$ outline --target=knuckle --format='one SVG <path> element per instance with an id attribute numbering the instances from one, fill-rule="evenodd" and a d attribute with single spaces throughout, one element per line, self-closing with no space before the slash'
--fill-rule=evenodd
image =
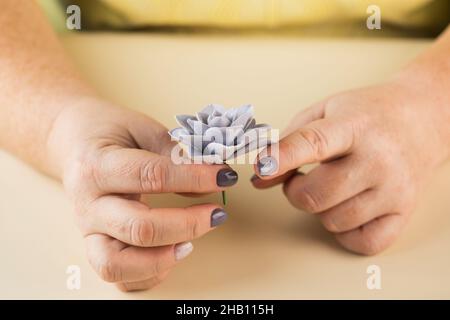
<path id="1" fill-rule="evenodd" d="M 159 193 L 163 191 L 165 183 L 167 182 L 168 176 L 168 172 L 167 163 L 160 159 L 153 159 L 147 162 L 141 167 L 140 174 L 140 179 L 141 187 L 142 191 L 151 191 L 149 192 Z"/>
<path id="2" fill-rule="evenodd" d="M 130 221 L 129 234 L 130 242 L 136 245 L 141 246 L 153 245 L 156 240 L 156 230 L 154 224 L 151 220 L 138 219 L 134 219 Z"/>
<path id="3" fill-rule="evenodd" d="M 319 129 L 315 128 L 305 128 L 297 131 L 301 142 L 302 141 L 311 152 L 311 153 L 315 159 L 323 159 L 326 154 L 327 146 L 328 148 L 328 143 L 327 139 L 323 133 Z"/>
<path id="4" fill-rule="evenodd" d="M 78 227 L 82 234 L 84 236 L 88 235 L 91 231 L 92 229 L 92 225 L 88 218 L 86 216 L 84 212 L 79 212 L 77 209 L 75 216 L 75 223 L 77 227 Z"/>
<path id="5" fill-rule="evenodd" d="M 185 222 L 186 238 L 187 239 L 193 239 L 197 238 L 201 235 L 200 232 L 199 222 L 198 218 L 194 215 L 190 214 L 186 214 Z"/>
<path id="6" fill-rule="evenodd" d="M 93 152 L 87 152 L 84 154 L 75 156 L 68 167 L 64 171 L 63 183 L 65 188 L 69 194 L 75 195 L 81 193 L 87 189 L 97 187 L 97 182 L 96 182 L 98 174 L 96 167 L 97 159 Z"/>
<path id="7" fill-rule="evenodd" d="M 75 221 L 80 230 L 87 233 L 91 232 L 94 227 L 95 223 L 93 221 L 97 211 L 99 210 L 98 203 L 102 200 L 99 198 L 87 201 L 83 201 L 82 199 L 77 199 L 74 204 L 75 206 L 74 210 L 75 214 Z"/>
<path id="8" fill-rule="evenodd" d="M 120 267 L 111 256 L 106 255 L 106 256 L 101 259 L 94 267 L 101 279 L 102 279 L 107 282 L 117 282 L 122 281 L 122 278 L 121 271 Z"/>
<path id="9" fill-rule="evenodd" d="M 325 213 L 320 216 L 320 219 L 322 224 L 327 231 L 334 233 L 340 232 L 342 230 L 341 229 L 334 218 L 335 217 L 331 214 Z"/>
<path id="10" fill-rule="evenodd" d="M 74 209 L 75 217 L 80 223 L 83 222 L 84 222 L 85 218 L 89 213 L 90 210 L 84 206 L 77 202 L 76 201 Z"/>
<path id="11" fill-rule="evenodd" d="M 363 255 L 370 256 L 374 255 L 382 251 L 383 247 L 382 247 L 380 239 L 375 235 L 368 233 L 361 235 L 360 244 L 360 248 L 359 253 Z"/>
<path id="12" fill-rule="evenodd" d="M 199 168 L 199 170 L 195 170 L 191 176 L 189 177 L 193 190 L 204 190 L 205 188 L 205 174 L 206 172 Z"/>
<path id="13" fill-rule="evenodd" d="M 306 185 L 302 187 L 297 191 L 297 200 L 299 201 L 302 208 L 309 212 L 314 213 L 320 212 L 322 208 L 320 198 L 318 195 L 318 192 L 314 191 L 315 190 L 311 187 L 307 185 Z"/>
<path id="14" fill-rule="evenodd" d="M 323 225 L 328 231 L 335 233 L 344 232 L 354 228 L 358 225 L 359 218 L 362 210 L 366 210 L 365 206 L 361 203 L 360 198 L 357 197 L 350 202 L 340 206 L 332 208 L 320 213 L 320 218 Z"/>

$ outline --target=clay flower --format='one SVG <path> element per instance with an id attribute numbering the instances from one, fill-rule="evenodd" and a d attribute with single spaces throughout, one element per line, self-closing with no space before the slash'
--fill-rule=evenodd
<path id="1" fill-rule="evenodd" d="M 250 105 L 245 105 L 240 107 L 227 109 L 220 105 L 214 104 L 210 104 L 195 115 L 177 115 L 176 120 L 180 126 L 169 131 L 169 135 L 182 146 L 187 153 L 187 156 L 196 163 L 224 163 L 228 160 L 233 159 L 250 151 L 267 146 L 270 142 L 268 135 L 270 130 L 270 126 L 266 124 L 257 124 L 253 116 L 253 107 Z"/>

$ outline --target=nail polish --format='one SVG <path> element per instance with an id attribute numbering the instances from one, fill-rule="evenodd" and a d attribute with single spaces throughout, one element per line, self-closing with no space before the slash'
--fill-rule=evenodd
<path id="1" fill-rule="evenodd" d="M 224 223 L 227 218 L 227 214 L 224 210 L 220 208 L 217 208 L 213 210 L 211 214 L 211 227 L 215 227 Z"/>
<path id="2" fill-rule="evenodd" d="M 275 158 L 271 156 L 267 156 L 258 160 L 257 167 L 260 175 L 263 176 L 269 176 L 273 174 L 277 171 L 278 167 L 278 163 L 276 159 Z"/>
<path id="3" fill-rule="evenodd" d="M 225 187 L 234 185 L 238 181 L 238 177 L 237 173 L 234 170 L 226 168 L 228 169 L 221 169 L 217 174 L 216 181 L 217 185 L 221 187 Z"/>
<path id="4" fill-rule="evenodd" d="M 175 249 L 175 259 L 178 260 L 184 259 L 186 257 L 193 251 L 193 246 L 191 242 L 185 242 L 176 245 L 174 251 Z"/>

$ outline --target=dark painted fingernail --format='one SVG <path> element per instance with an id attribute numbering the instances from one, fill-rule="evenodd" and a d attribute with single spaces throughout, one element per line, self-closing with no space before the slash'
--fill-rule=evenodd
<path id="1" fill-rule="evenodd" d="M 215 227 L 219 225 L 224 223 L 227 218 L 227 214 L 224 210 L 220 208 L 217 208 L 213 210 L 211 214 L 211 227 Z"/>
<path id="2" fill-rule="evenodd" d="M 259 180 L 261 179 L 255 174 L 254 173 L 250 180 L 252 182 Z"/>
<path id="3" fill-rule="evenodd" d="M 275 158 L 271 156 L 267 156 L 262 158 L 258 160 L 257 166 L 259 173 L 262 176 L 269 176 L 273 174 L 277 171 L 278 167 L 278 163 L 276 159 Z"/>
<path id="4" fill-rule="evenodd" d="M 230 169 L 226 168 L 228 169 L 222 169 L 218 171 L 216 181 L 218 186 L 223 187 L 231 186 L 235 184 L 238 180 L 238 176 L 236 172 L 234 170 Z"/>

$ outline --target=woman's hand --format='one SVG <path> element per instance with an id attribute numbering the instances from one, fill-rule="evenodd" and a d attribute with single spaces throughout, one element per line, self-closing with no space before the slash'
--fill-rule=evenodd
<path id="1" fill-rule="evenodd" d="M 123 290 L 136 290 L 150 288 L 165 278 L 170 269 L 191 252 L 192 248 L 190 241 L 210 231 L 226 219 L 226 213 L 215 204 L 196 205 L 186 208 L 152 208 L 139 201 L 142 194 L 173 192 L 188 193 L 198 193 L 217 192 L 237 182 L 237 174 L 225 165 L 174 165 L 169 154 L 174 145 L 163 126 L 146 116 L 97 101 L 89 101 L 62 111 L 55 122 L 49 141 L 49 148 L 62 167 L 63 183 L 76 208 L 76 220 L 86 240 L 89 261 L 103 280 L 116 283 Z"/>
<path id="2" fill-rule="evenodd" d="M 337 240 L 346 248 L 355 252 L 368 255 L 375 254 L 386 248 L 398 235 L 414 209 L 421 188 L 429 175 L 448 155 L 449 136 L 448 132 L 449 122 L 448 112 L 443 113 L 445 102 L 436 87 L 416 86 L 403 79 L 398 79 L 388 84 L 342 93 L 327 99 L 298 114 L 291 123 L 279 143 L 264 151 L 274 155 L 274 147 L 279 147 L 279 157 L 269 158 L 260 155 L 259 164 L 255 166 L 256 177 L 251 180 L 256 188 L 265 188 L 280 183 L 284 183 L 284 193 L 293 206 L 317 215 L 326 229 L 335 235 Z M 320 164 L 306 174 L 298 173 L 296 169 L 310 163 Z"/>
<path id="3" fill-rule="evenodd" d="M 189 241 L 206 233 L 224 221 L 226 215 L 218 206 L 211 204 L 199 205 L 186 208 L 151 208 L 139 201 L 141 193 L 180 192 L 217 192 L 237 181 L 237 174 L 226 166 L 188 165 L 174 165 L 168 156 L 172 146 L 165 128 L 148 117 L 115 106 L 102 100 L 95 91 L 82 78 L 69 60 L 36 1 L 18 0 L 3 0 L 0 12 L 0 93 L 2 101 L 0 108 L 0 147 L 14 154 L 43 172 L 63 182 L 76 208 L 78 223 L 86 239 L 89 258 L 93 266 L 103 279 L 117 283 L 124 290 L 146 289 L 160 281 L 175 264 L 193 249 Z"/>

